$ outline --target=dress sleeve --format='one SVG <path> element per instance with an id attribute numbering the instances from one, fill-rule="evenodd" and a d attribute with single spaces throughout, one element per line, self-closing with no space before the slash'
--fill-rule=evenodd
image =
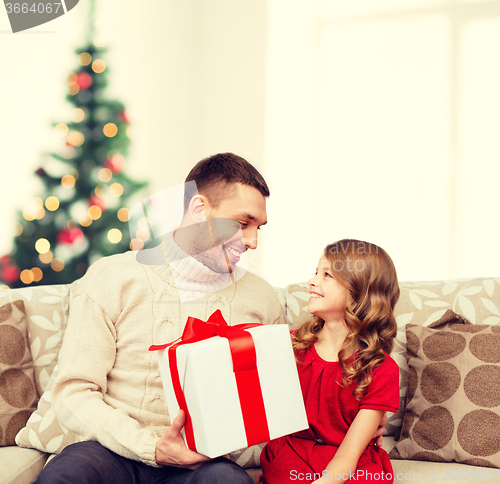
<path id="1" fill-rule="evenodd" d="M 394 412 L 399 408 L 399 368 L 396 362 L 390 356 L 386 354 L 386 358 L 382 364 L 373 371 L 372 380 L 365 395 L 362 400 L 359 409 L 370 409 Z"/>

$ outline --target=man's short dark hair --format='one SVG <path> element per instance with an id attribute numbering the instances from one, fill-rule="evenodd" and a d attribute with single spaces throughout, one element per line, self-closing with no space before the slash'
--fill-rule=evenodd
<path id="1" fill-rule="evenodd" d="M 185 182 L 195 181 L 198 193 L 204 195 L 215 209 L 220 205 L 221 201 L 231 196 L 234 189 L 234 183 L 241 183 L 256 188 L 264 197 L 268 197 L 270 193 L 269 189 L 262 175 L 258 172 L 256 168 L 243 158 L 232 153 L 220 153 L 201 160 L 196 164 L 186 177 Z M 187 210 L 191 199 L 196 194 L 193 184 L 189 184 L 185 186 L 184 201 L 184 214 Z"/>

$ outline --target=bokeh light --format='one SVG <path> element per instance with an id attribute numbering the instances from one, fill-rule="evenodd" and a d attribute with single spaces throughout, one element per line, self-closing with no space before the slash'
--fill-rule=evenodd
<path id="1" fill-rule="evenodd" d="M 32 221 L 36 219 L 39 220 L 43 218 L 45 214 L 45 211 L 43 207 L 43 202 L 40 198 L 36 197 L 31 200 L 29 204 L 23 211 L 23 217 L 28 221 Z"/>
<path id="2" fill-rule="evenodd" d="M 71 175 L 66 175 L 61 179 L 61 183 L 63 187 L 69 189 L 69 188 L 73 188 L 75 184 L 75 177 Z"/>
<path id="3" fill-rule="evenodd" d="M 53 196 L 50 196 L 46 199 L 45 204 L 46 208 L 50 211 L 55 211 L 59 208 L 60 204 L 60 203 L 57 197 Z"/>
<path id="4" fill-rule="evenodd" d="M 59 258 L 54 258 L 51 263 L 51 267 L 54 271 L 59 272 L 63 270 L 65 265 L 64 261 L 63 260 Z"/>
<path id="5" fill-rule="evenodd" d="M 113 137 L 117 134 L 118 130 L 117 126 L 113 123 L 109 123 L 104 126 L 103 131 L 104 135 L 111 138 L 112 137 Z"/>
<path id="6" fill-rule="evenodd" d="M 102 213 L 102 211 L 100 207 L 96 205 L 93 205 L 89 207 L 88 212 L 88 216 L 93 220 L 97 220 L 101 217 Z"/>
<path id="7" fill-rule="evenodd" d="M 108 239 L 111 243 L 115 244 L 119 243 L 122 239 L 122 232 L 118 229 L 114 228 L 110 230 L 109 230 L 107 234 Z"/>
<path id="8" fill-rule="evenodd" d="M 63 138 L 68 134 L 69 129 L 67 125 L 63 123 L 60 123 L 55 126 L 55 132 L 56 136 Z"/>
<path id="9" fill-rule="evenodd" d="M 80 87 L 78 83 L 76 82 L 69 82 L 68 85 L 68 93 L 71 95 L 76 95 L 80 91 Z"/>
<path id="10" fill-rule="evenodd" d="M 139 228 L 148 230 L 151 223 L 150 219 L 147 217 L 141 217 L 138 221 L 137 223 Z"/>
<path id="11" fill-rule="evenodd" d="M 130 242 L 130 246 L 131 250 L 141 250 L 144 246 L 144 242 L 141 240 L 137 238 L 135 238 Z"/>
<path id="12" fill-rule="evenodd" d="M 117 218 L 122 222 L 127 222 L 129 219 L 129 209 L 124 207 L 120 209 L 119 209 L 117 213 Z"/>
<path id="13" fill-rule="evenodd" d="M 80 65 L 85 66 L 89 65 L 90 64 L 92 60 L 92 56 L 88 53 L 86 52 L 82 52 L 78 57 L 78 58 Z"/>
<path id="14" fill-rule="evenodd" d="M 53 254 L 50 250 L 38 256 L 41 262 L 45 264 L 49 264 L 52 260 L 53 258 Z"/>
<path id="15" fill-rule="evenodd" d="M 70 145 L 75 146 L 80 146 L 84 143 L 85 139 L 84 135 L 81 133 L 77 131 L 71 131 L 68 135 L 67 140 Z"/>
<path id="16" fill-rule="evenodd" d="M 123 193 L 123 186 L 119 183 L 113 183 L 109 188 L 110 194 L 114 197 L 120 197 Z"/>
<path id="17" fill-rule="evenodd" d="M 43 275 L 43 273 L 41 269 L 37 267 L 33 267 L 31 270 L 32 273 L 34 278 L 34 282 L 38 282 L 42 279 Z"/>
<path id="18" fill-rule="evenodd" d="M 23 217 L 28 221 L 33 221 L 35 218 L 35 214 L 33 214 L 33 212 L 28 209 L 24 209 L 23 212 Z"/>
<path id="19" fill-rule="evenodd" d="M 113 174 L 111 170 L 107 168 L 103 168 L 99 171 L 98 176 L 99 180 L 105 183 L 111 180 Z"/>
<path id="20" fill-rule="evenodd" d="M 92 70 L 96 73 L 98 74 L 102 73 L 106 69 L 106 65 L 104 61 L 100 59 L 96 59 L 92 64 Z"/>
<path id="21" fill-rule="evenodd" d="M 36 241 L 35 246 L 36 251 L 41 254 L 48 252 L 50 249 L 50 243 L 47 239 L 43 238 L 41 238 Z"/>
<path id="22" fill-rule="evenodd" d="M 34 281 L 35 277 L 35 276 L 31 270 L 27 269 L 26 269 L 21 272 L 20 277 L 21 281 L 25 284 L 30 284 Z"/>
<path id="23" fill-rule="evenodd" d="M 33 221 L 35 218 L 35 216 L 26 209 L 23 212 L 23 217 L 28 221 Z"/>
<path id="24" fill-rule="evenodd" d="M 42 220 L 45 215 L 45 210 L 42 206 L 35 217 L 38 220 Z"/>
<path id="25" fill-rule="evenodd" d="M 72 121 L 78 123 L 82 121 L 85 117 L 85 112 L 83 109 L 79 108 L 75 108 L 71 113 L 71 117 Z"/>
<path id="26" fill-rule="evenodd" d="M 78 219 L 80 225 L 84 227 L 87 227 L 91 225 L 93 221 L 90 217 L 88 213 L 84 213 L 80 215 Z"/>

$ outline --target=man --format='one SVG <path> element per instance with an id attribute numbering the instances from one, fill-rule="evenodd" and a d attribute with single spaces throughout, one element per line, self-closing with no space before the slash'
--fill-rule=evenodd
<path id="1" fill-rule="evenodd" d="M 269 190 L 261 174 L 244 159 L 229 152 L 201 160 L 187 176 L 183 220 L 174 234 L 166 235 L 162 243 L 155 248 L 106 257 L 93 264 L 76 289 L 59 361 L 59 372 L 53 387 L 53 405 L 60 423 L 78 436 L 81 441 L 67 447 L 47 465 L 35 482 L 39 484 L 70 483 L 212 483 L 252 483 L 251 479 L 240 467 L 224 458 L 210 459 L 186 448 L 180 433 L 186 419 L 182 411 L 171 422 L 167 413 L 156 355 L 147 351 L 150 345 L 173 341 L 179 337 L 189 316 L 205 320 L 218 308 L 230 326 L 243 322 L 286 323 L 286 318 L 272 288 L 262 278 L 238 269 L 237 264 L 244 251 L 257 248 L 258 229 L 267 222 L 266 205 Z"/>
<path id="2" fill-rule="evenodd" d="M 244 470 L 227 459 L 210 459 L 188 449 L 180 434 L 185 418 L 182 412 L 171 422 L 167 414 L 156 355 L 147 351 L 150 345 L 172 341 L 179 337 L 189 316 L 205 320 L 219 308 L 229 325 L 245 322 L 286 323 L 284 312 L 271 287 L 259 277 L 236 269 L 236 265 L 244 250 L 256 248 L 258 229 L 267 222 L 265 198 L 270 195 L 267 185 L 258 171 L 243 158 L 227 152 L 198 162 L 185 181 L 195 181 L 197 190 L 186 192 L 185 211 L 181 226 L 157 248 L 106 257 L 94 263 L 80 282 L 72 300 L 72 309 L 59 359 L 59 371 L 53 389 L 53 405 L 60 423 L 73 432 L 83 441 L 67 447 L 47 465 L 38 478 L 36 483 L 113 483 L 138 482 L 179 483 L 252 482 Z"/>

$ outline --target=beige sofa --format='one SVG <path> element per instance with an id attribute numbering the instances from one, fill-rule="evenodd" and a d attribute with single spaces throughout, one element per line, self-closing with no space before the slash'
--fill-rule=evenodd
<path id="1" fill-rule="evenodd" d="M 12 323 L 17 318 L 17 323 L 25 325 L 29 336 L 26 357 L 32 352 L 31 375 L 36 387 L 36 394 L 23 415 L 32 410 L 40 397 L 39 408 L 43 408 L 42 416 L 33 415 L 28 424 L 17 436 L 23 435 L 24 445 L 31 445 L 51 451 L 57 451 L 63 447 L 68 433 L 65 428 L 45 439 L 44 433 L 51 432 L 56 421 L 50 407 L 50 377 L 57 362 L 57 356 L 63 337 L 71 305 L 71 295 L 72 285 L 42 286 L 0 291 L 0 326 Z M 443 316 L 446 310 L 450 309 L 465 316 L 475 325 L 500 326 L 500 277 L 462 280 L 426 282 L 401 282 L 401 297 L 396 309 L 399 330 L 392 355 L 400 367 L 401 407 L 405 405 L 408 367 L 406 357 L 406 344 L 405 325 L 410 324 L 426 327 Z M 455 462 L 432 462 L 428 460 L 410 460 L 392 459 L 396 483 L 419 481 L 442 483 L 467 480 L 500 480 L 495 468 L 462 464 Z M 32 482 L 43 467 L 50 453 L 14 445 L 0 447 L 0 484 L 26 484 Z M 279 299 L 283 305 L 291 327 L 295 327 L 308 317 L 307 308 L 308 291 L 305 282 L 275 289 Z M 253 476 L 258 472 L 258 460 L 261 445 L 235 453 L 231 456 Z M 387 430 L 388 435 L 384 439 L 384 448 L 389 451 L 394 447 L 396 437 L 401 431 L 403 411 L 390 415 Z M 442 460 L 436 452 L 420 452 L 418 458 Z M 7 435 L 4 428 L 0 441 Z M 484 461 L 470 460 L 471 464 Z"/>

